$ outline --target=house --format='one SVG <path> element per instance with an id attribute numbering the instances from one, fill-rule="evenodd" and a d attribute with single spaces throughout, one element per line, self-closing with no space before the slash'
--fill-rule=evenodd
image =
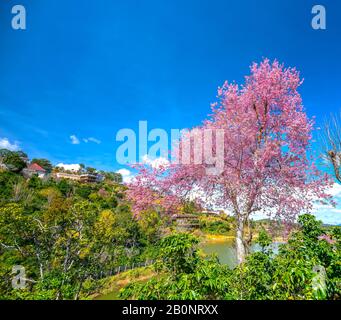
<path id="1" fill-rule="evenodd" d="M 80 179 L 80 175 L 76 174 L 60 172 L 58 172 L 54 174 L 54 177 L 57 179 L 67 179 L 75 181 L 79 181 Z"/>
<path id="2" fill-rule="evenodd" d="M 54 177 L 57 179 L 67 179 L 75 181 L 78 181 L 82 183 L 91 183 L 100 182 L 98 176 L 95 174 L 78 174 L 70 173 L 58 172 L 54 174 Z"/>
<path id="3" fill-rule="evenodd" d="M 28 165 L 28 167 L 23 170 L 25 176 L 26 175 L 27 177 L 31 177 L 34 175 L 38 175 L 39 178 L 44 178 L 46 175 L 46 170 L 36 163 L 32 163 Z"/>
<path id="4" fill-rule="evenodd" d="M 85 183 L 90 183 L 97 182 L 97 175 L 91 174 L 84 174 L 80 175 L 80 182 Z"/>

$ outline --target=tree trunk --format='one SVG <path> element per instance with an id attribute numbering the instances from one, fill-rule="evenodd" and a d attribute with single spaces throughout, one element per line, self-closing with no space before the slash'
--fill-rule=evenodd
<path id="1" fill-rule="evenodd" d="M 243 238 L 244 234 L 244 223 L 243 218 L 239 216 L 239 218 L 237 215 L 237 221 L 236 240 L 236 251 L 238 264 L 240 264 L 244 262 L 246 253 L 245 246 Z"/>

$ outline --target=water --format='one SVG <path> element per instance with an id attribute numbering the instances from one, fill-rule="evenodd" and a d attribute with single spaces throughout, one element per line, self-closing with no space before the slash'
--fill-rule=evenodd
<path id="1" fill-rule="evenodd" d="M 213 254 L 217 255 L 217 256 L 221 264 L 226 264 L 230 267 L 233 268 L 237 265 L 237 261 L 236 252 L 233 240 L 228 241 L 210 242 L 203 243 L 200 247 L 205 254 L 209 255 Z M 258 244 L 252 244 L 251 248 L 251 252 L 256 252 L 262 250 Z M 275 254 L 277 254 L 280 243 L 276 242 L 272 244 L 272 248 Z"/>

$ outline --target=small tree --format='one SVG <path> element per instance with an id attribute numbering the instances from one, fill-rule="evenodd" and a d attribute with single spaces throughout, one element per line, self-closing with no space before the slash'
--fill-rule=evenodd
<path id="1" fill-rule="evenodd" d="M 97 170 L 94 168 L 90 167 L 86 167 L 85 171 L 86 169 L 86 173 L 91 174 L 95 174 Z"/>
<path id="2" fill-rule="evenodd" d="M 106 179 L 112 181 L 116 183 L 122 183 L 123 179 L 121 174 L 116 172 L 101 172 L 101 173 L 105 178 Z"/>
<path id="3" fill-rule="evenodd" d="M 1 161 L 4 165 L 5 164 L 10 171 L 18 173 L 19 172 L 26 167 L 26 163 L 23 159 L 23 155 L 25 155 L 25 154 L 19 151 L 17 152 L 5 150 L 2 150 L 0 153 Z"/>

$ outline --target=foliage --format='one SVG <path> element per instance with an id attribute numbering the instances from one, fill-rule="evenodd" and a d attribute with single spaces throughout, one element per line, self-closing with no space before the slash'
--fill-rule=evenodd
<path id="1" fill-rule="evenodd" d="M 248 255 L 246 261 L 232 270 L 227 269 L 212 259 L 204 259 L 199 255 L 196 246 L 198 241 L 188 234 L 178 234 L 169 236 L 163 239 L 161 247 L 160 257 L 156 266 L 157 276 L 146 283 L 132 283 L 121 291 L 121 298 L 150 299 L 197 299 L 266 300 L 278 299 L 282 300 L 323 299 L 340 299 L 341 291 L 340 228 L 334 228 L 331 234 L 324 233 L 321 222 L 317 221 L 312 215 L 305 214 L 299 217 L 300 229 L 291 236 L 287 244 L 281 245 L 279 252 L 275 255 L 270 246 L 272 240 L 264 229 L 257 240 L 263 250 Z"/>
<path id="2" fill-rule="evenodd" d="M 340 251 L 337 247 L 338 243 L 334 235 L 331 242 L 326 241 L 325 236 L 328 240 L 330 235 L 324 234 L 321 222 L 317 221 L 314 216 L 306 214 L 299 217 L 300 229 L 292 234 L 287 244 L 281 245 L 278 253 L 274 254 L 270 248 L 271 239 L 264 229 L 259 235 L 258 242 L 262 247 L 262 251 L 254 253 L 248 256 L 246 262 L 235 269 L 232 275 L 232 285 L 228 298 L 233 299 L 279 299 L 283 300 L 322 299 L 335 299 L 340 298 L 340 273 L 341 269 L 333 267 L 340 264 Z M 318 270 L 325 270 L 326 274 L 325 280 L 320 276 Z"/>
<path id="3" fill-rule="evenodd" d="M 160 232 L 160 228 L 163 224 L 163 222 L 161 218 L 159 213 L 153 210 L 148 210 L 139 218 L 138 223 L 142 231 L 145 235 L 148 242 L 152 244 L 156 243 L 160 240 L 161 236 Z"/>
<path id="4" fill-rule="evenodd" d="M 160 223 L 155 223 L 153 231 L 142 228 L 141 224 L 134 218 L 124 196 L 125 187 L 113 181 L 108 181 L 97 184 L 83 184 L 66 180 L 57 181 L 51 180 L 41 180 L 36 175 L 26 180 L 20 175 L 9 171 L 0 172 L 0 276 L 3 280 L 0 286 L 0 299 L 78 299 L 91 293 L 91 288 L 97 288 L 99 284 L 98 280 L 118 266 L 148 260 L 149 244 L 147 238 L 159 233 Z M 13 289 L 11 284 L 13 276 L 11 268 L 16 265 L 23 265 L 28 281 L 25 289 Z"/>
<path id="5" fill-rule="evenodd" d="M 160 257 L 155 266 L 155 268 L 159 275 L 149 280 L 146 284 L 138 282 L 130 284 L 121 291 L 121 298 L 128 298 L 157 300 L 164 299 L 181 299 L 185 300 L 204 299 L 215 299 L 223 297 L 226 289 L 227 291 L 227 285 L 224 279 L 229 273 L 228 267 L 220 265 L 216 260 L 206 260 L 200 257 L 197 247 L 198 239 L 188 234 L 182 233 L 178 234 L 173 234 L 166 237 L 161 240 L 160 249 Z"/>
<path id="6" fill-rule="evenodd" d="M 88 174 L 95 174 L 97 170 L 94 168 L 90 167 L 86 167 L 85 169 Z"/>
<path id="7" fill-rule="evenodd" d="M 198 239 L 187 233 L 171 234 L 162 238 L 165 219 L 159 211 L 148 210 L 136 220 L 133 216 L 124 195 L 127 188 L 110 180 L 97 184 L 83 184 L 66 180 L 42 180 L 35 176 L 26 180 L 19 174 L 6 171 L 0 173 L 0 275 L 3 280 L 0 285 L 0 299 L 76 299 L 87 297 L 102 286 L 103 281 L 98 281 L 103 275 L 119 265 L 141 262 L 151 258 L 156 259 L 154 266 L 156 274 L 147 281 L 133 282 L 122 290 L 120 297 L 142 299 L 341 299 L 341 228 L 325 228 L 311 215 L 299 216 L 298 226 L 290 237 L 287 244 L 283 244 L 276 255 L 271 248 L 271 238 L 264 229 L 260 230 L 257 241 L 262 250 L 248 255 L 244 263 L 231 270 L 213 258 L 203 257 L 198 248 Z M 209 216 L 199 216 L 203 228 L 212 232 L 225 231 L 231 226 L 232 220 Z M 13 289 L 11 283 L 13 278 L 12 269 L 14 265 L 24 265 L 28 281 L 25 289 Z M 186 210 L 192 210 L 194 206 L 188 205 Z"/>
<path id="8" fill-rule="evenodd" d="M 6 202 L 10 200 L 13 194 L 14 186 L 23 181 L 23 179 L 21 176 L 11 172 L 5 171 L 4 172 L 0 172 L 0 204 Z"/>
<path id="9" fill-rule="evenodd" d="M 37 175 L 33 175 L 30 179 L 29 177 L 28 184 L 28 188 L 37 190 L 42 188 L 43 186 L 43 184 L 41 180 Z"/>
<path id="10" fill-rule="evenodd" d="M 103 174 L 105 178 L 106 179 L 110 181 L 112 181 L 118 183 L 122 183 L 123 179 L 121 174 L 120 173 L 112 172 L 101 172 L 101 174 Z"/>
<path id="11" fill-rule="evenodd" d="M 19 172 L 26 167 L 26 162 L 23 160 L 26 155 L 20 151 L 16 152 L 3 149 L 2 148 L 0 156 L 1 158 L 1 162 L 6 165 L 9 170 L 13 172 Z"/>
<path id="12" fill-rule="evenodd" d="M 232 221 L 230 221 L 227 217 L 201 216 L 199 220 L 199 226 L 202 231 L 209 234 L 227 234 L 232 228 Z"/>
<path id="13" fill-rule="evenodd" d="M 263 228 L 264 229 L 260 230 L 258 237 L 257 242 L 261 247 L 262 248 L 262 252 L 266 252 L 264 251 L 271 245 L 272 241 L 272 240 L 271 236 L 267 233 L 265 229 Z"/>

